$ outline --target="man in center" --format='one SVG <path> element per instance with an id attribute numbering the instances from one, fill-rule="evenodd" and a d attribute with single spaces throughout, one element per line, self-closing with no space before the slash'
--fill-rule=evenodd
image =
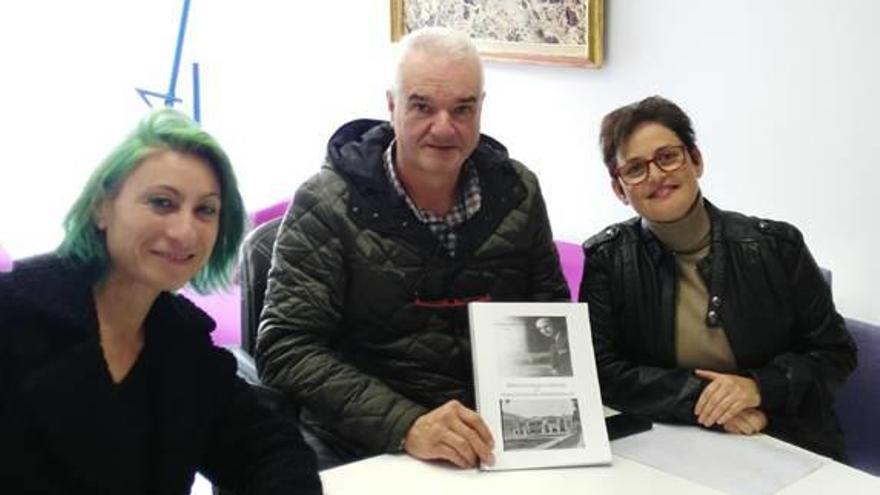
<path id="1" fill-rule="evenodd" d="M 569 292 L 561 271 L 544 203 L 535 175 L 510 157 L 502 144 L 479 132 L 483 98 L 483 68 L 476 50 L 468 38 L 443 28 L 427 28 L 411 33 L 401 41 L 394 83 L 386 98 L 392 121 L 356 120 L 343 126 L 331 137 L 323 169 L 299 188 L 278 232 L 257 345 L 257 362 L 264 382 L 285 392 L 302 406 L 301 418 L 304 435 L 316 449 L 322 469 L 374 454 L 404 451 L 419 459 L 442 459 L 463 468 L 492 462 L 493 439 L 485 423 L 475 411 L 467 304 L 474 301 L 569 301 Z"/>

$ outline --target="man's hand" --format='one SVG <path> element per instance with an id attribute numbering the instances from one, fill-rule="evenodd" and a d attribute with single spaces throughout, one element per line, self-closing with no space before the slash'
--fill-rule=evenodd
<path id="1" fill-rule="evenodd" d="M 440 459 L 446 460 L 462 468 L 476 467 L 478 460 L 490 465 L 495 461 L 491 451 L 494 443 L 491 433 L 479 415 L 454 399 L 416 419 L 407 433 L 404 444 L 405 451 L 416 458 L 427 460 Z"/>
<path id="2" fill-rule="evenodd" d="M 757 383 L 752 379 L 731 374 L 726 374 L 705 370 L 698 369 L 694 371 L 697 376 L 710 382 L 704 389 L 697 401 L 694 411 L 699 423 L 708 428 L 716 424 L 724 425 L 743 410 L 760 406 L 761 398 Z"/>
<path id="3" fill-rule="evenodd" d="M 758 408 L 748 408 L 743 410 L 738 414 L 722 425 L 724 430 L 730 433 L 746 435 L 751 435 L 759 433 L 767 426 L 768 422 L 766 414 Z"/>

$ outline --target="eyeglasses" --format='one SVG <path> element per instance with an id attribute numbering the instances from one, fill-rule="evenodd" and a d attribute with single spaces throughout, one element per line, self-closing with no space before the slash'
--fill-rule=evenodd
<path id="1" fill-rule="evenodd" d="M 631 186 L 639 184 L 648 178 L 650 164 L 653 163 L 661 170 L 668 173 L 672 172 L 680 168 L 686 161 L 686 150 L 684 145 L 679 145 L 675 146 L 667 146 L 660 148 L 656 151 L 651 159 L 643 159 L 639 158 L 631 160 L 618 167 L 612 172 L 612 176 L 616 178 L 620 178 L 624 183 Z"/>

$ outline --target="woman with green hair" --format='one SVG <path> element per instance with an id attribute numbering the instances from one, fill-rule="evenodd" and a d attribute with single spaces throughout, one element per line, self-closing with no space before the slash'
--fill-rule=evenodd
<path id="1" fill-rule="evenodd" d="M 12 272 L 0 276 L 0 445 L 0 488 L 16 493 L 187 493 L 198 470 L 218 485 L 251 493 L 320 493 L 315 458 L 293 425 L 280 420 L 259 404 L 249 387 L 237 377 L 234 357 L 210 343 L 214 322 L 185 298 L 173 293 L 188 282 L 202 293 L 226 285 L 247 220 L 229 159 L 215 140 L 192 121 L 171 109 L 152 112 L 109 156 L 92 175 L 65 219 L 65 238 L 56 252 L 17 262 Z"/>

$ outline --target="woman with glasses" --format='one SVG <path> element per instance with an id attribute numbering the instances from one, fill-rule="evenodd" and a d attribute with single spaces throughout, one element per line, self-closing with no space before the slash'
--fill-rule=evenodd
<path id="1" fill-rule="evenodd" d="M 94 172 L 66 217 L 64 241 L 55 252 L 16 262 L 13 271 L 0 276 L 0 492 L 22 494 L 187 494 L 198 470 L 218 485 L 244 494 L 321 493 L 315 457 L 303 441 L 295 425 L 275 418 L 257 399 L 249 386 L 237 378 L 234 357 L 211 344 L 212 319 L 175 291 L 188 282 L 200 293 L 226 286 L 247 219 L 229 159 L 217 142 L 194 122 L 171 109 L 162 109 L 146 117 Z"/>
<path id="2" fill-rule="evenodd" d="M 607 228 L 584 243 L 586 262 L 579 299 L 588 303 L 603 399 L 607 406 L 660 421 L 687 423 L 737 434 L 767 433 L 836 459 L 844 459 L 844 440 L 833 410 L 834 393 L 856 365 L 856 348 L 832 300 L 831 291 L 797 229 L 789 224 L 718 209 L 701 195 L 699 184 L 705 166 L 688 116 L 676 104 L 656 96 L 616 109 L 602 120 L 600 144 L 615 195 L 639 216 Z"/>

